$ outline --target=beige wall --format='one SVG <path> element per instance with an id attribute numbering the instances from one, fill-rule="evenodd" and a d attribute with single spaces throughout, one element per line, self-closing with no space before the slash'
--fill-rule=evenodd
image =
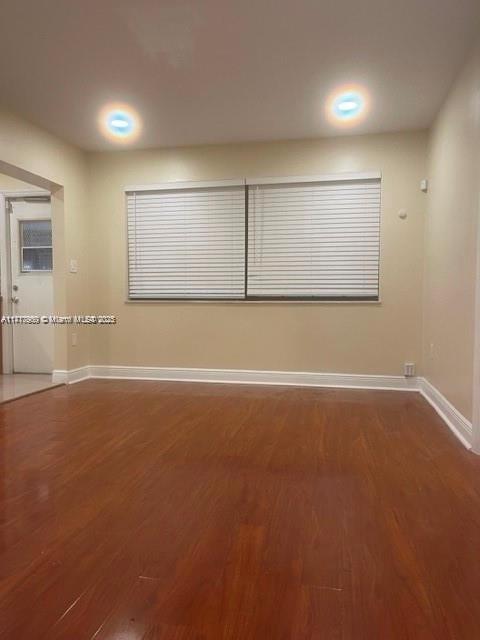
<path id="1" fill-rule="evenodd" d="M 430 186 L 426 232 L 424 347 L 425 373 L 430 382 L 440 390 L 468 420 L 472 417 L 475 281 L 477 245 L 477 220 L 479 211 L 480 169 L 480 47 L 477 47 L 451 92 L 438 118 L 432 133 L 429 157 Z"/>
<path id="2" fill-rule="evenodd" d="M 0 172 L 31 184 L 52 190 L 52 211 L 54 246 L 54 283 L 56 312 L 62 314 L 87 313 L 89 309 L 88 248 L 88 211 L 87 168 L 85 155 L 80 151 L 7 111 L 0 111 Z M 66 329 L 56 328 L 55 333 L 55 367 L 60 369 L 77 367 L 89 363 L 89 329 Z M 70 257 L 78 259 L 80 268 L 78 274 L 68 274 L 67 262 Z M 78 332 L 78 346 L 72 348 L 70 335 L 73 330 Z"/>
<path id="3" fill-rule="evenodd" d="M 421 362 L 421 341 L 423 234 L 426 200 L 418 185 L 426 172 L 427 133 L 403 133 L 307 141 L 196 147 L 146 151 L 91 154 L 90 159 L 90 183 L 92 223 L 91 258 L 95 312 L 116 314 L 119 325 L 92 332 L 92 364 L 285 370 L 402 375 L 404 361 Z M 372 170 L 383 171 L 383 199 L 381 245 L 381 304 L 207 303 L 126 303 L 126 257 L 125 214 L 123 187 L 128 184 L 153 183 L 176 180 L 202 180 L 273 175 L 274 176 Z M 408 210 L 408 220 L 400 220 L 397 214 L 402 207 Z"/>

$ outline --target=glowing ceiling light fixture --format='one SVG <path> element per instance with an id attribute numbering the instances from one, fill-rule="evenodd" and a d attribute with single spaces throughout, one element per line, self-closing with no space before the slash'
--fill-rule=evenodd
<path id="1" fill-rule="evenodd" d="M 349 114 L 358 109 L 359 104 L 358 101 L 354 100 L 343 100 L 339 102 L 338 107 L 337 107 L 340 112 Z"/>
<path id="2" fill-rule="evenodd" d="M 327 119 L 336 126 L 344 127 L 353 126 L 357 124 L 364 119 L 368 112 L 369 104 L 369 98 L 366 90 L 356 86 L 345 86 L 338 89 L 331 95 L 327 101 L 326 111 Z"/>
<path id="3" fill-rule="evenodd" d="M 99 126 L 103 135 L 112 141 L 129 143 L 136 139 L 140 133 L 141 126 L 139 117 L 135 111 L 129 106 L 121 104 L 109 104 L 102 109 L 99 115 Z"/>
<path id="4" fill-rule="evenodd" d="M 134 130 L 135 125 L 134 120 L 128 112 L 121 110 L 115 110 L 108 115 L 107 122 L 107 126 L 110 132 L 115 136 L 125 137 L 130 135 Z"/>
<path id="5" fill-rule="evenodd" d="M 129 128 L 130 124 L 129 120 L 125 119 L 123 119 L 123 115 L 121 119 L 121 117 L 116 117 L 112 118 L 110 122 L 110 126 L 115 129 L 118 129 L 123 130 L 127 128 Z"/>

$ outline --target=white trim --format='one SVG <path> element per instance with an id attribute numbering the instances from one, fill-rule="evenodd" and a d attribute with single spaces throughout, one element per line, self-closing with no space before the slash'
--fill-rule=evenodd
<path id="1" fill-rule="evenodd" d="M 473 388 L 472 392 L 473 408 L 472 445 L 475 453 L 480 455 L 480 192 L 477 203 L 477 226 L 476 249 L 476 268 L 475 291 L 474 324 L 474 345 L 473 354 L 474 358 L 473 369 Z"/>
<path id="2" fill-rule="evenodd" d="M 440 391 L 424 378 L 418 378 L 419 390 L 422 395 L 436 411 L 454 434 L 469 451 L 472 447 L 472 425 L 443 395 Z"/>
<path id="3" fill-rule="evenodd" d="M 471 450 L 472 425 L 432 384 L 422 377 L 414 377 L 307 372 L 216 369 L 150 367 L 91 365 L 71 370 L 57 370 L 53 372 L 53 382 L 70 384 L 91 378 L 108 379 L 140 380 L 260 385 L 299 386 L 306 387 L 363 389 L 419 392 L 441 417 L 459 440 L 467 449 Z"/>
<path id="4" fill-rule="evenodd" d="M 398 390 L 417 390 L 416 378 L 406 378 L 402 376 L 392 376 L 305 372 L 217 369 L 114 366 L 91 365 L 89 369 L 91 377 L 98 378 L 154 380 L 192 382 L 211 382 L 215 383 L 277 385 L 349 388 Z"/>
<path id="5" fill-rule="evenodd" d="M 59 384 L 71 384 L 85 380 L 92 377 L 91 372 L 91 368 L 87 366 L 82 367 L 70 370 L 54 370 L 52 374 L 52 382 Z"/>
<path id="6" fill-rule="evenodd" d="M 128 185 L 124 187 L 124 192 L 158 191 L 165 190 L 194 189 L 208 188 L 225 187 L 245 186 L 245 181 L 244 177 L 239 179 L 218 180 L 212 181 L 174 181 L 170 182 L 146 185 Z"/>
<path id="7" fill-rule="evenodd" d="M 271 177 L 251 178 L 246 178 L 245 182 L 248 186 L 259 185 L 294 183 L 325 182 L 351 181 L 377 179 L 381 179 L 382 175 L 380 171 L 370 171 L 368 172 L 355 172 L 314 175 L 300 176 Z"/>
<path id="8" fill-rule="evenodd" d="M 3 315 L 10 315 L 12 306 L 11 299 L 11 282 L 10 241 L 9 220 L 6 206 L 7 202 L 6 192 L 0 192 L 0 291 L 3 299 L 2 304 L 2 311 Z M 2 365 L 4 374 L 13 374 L 13 327 L 5 323 L 0 329 L 2 333 L 3 357 Z"/>
<path id="9" fill-rule="evenodd" d="M 10 190 L 12 191 L 5 190 L 0 193 L 7 199 L 10 198 L 19 198 L 42 197 L 51 197 L 51 191 L 43 189 L 37 188 L 32 189 L 18 190 Z"/>
<path id="10" fill-rule="evenodd" d="M 350 300 L 327 300 L 317 299 L 311 300 L 286 299 L 219 299 L 154 299 L 145 299 L 125 298 L 123 304 L 132 304 L 136 305 L 141 304 L 157 304 L 172 305 L 193 304 L 216 305 L 222 304 L 229 305 L 236 305 L 240 304 L 247 305 L 324 305 L 376 305 L 380 306 L 382 303 L 382 299 L 374 300 L 364 300 L 360 299 Z"/>
<path id="11" fill-rule="evenodd" d="M 69 372 L 66 370 L 53 370 L 52 375 L 52 382 L 55 384 L 67 384 L 68 382 L 68 378 Z"/>

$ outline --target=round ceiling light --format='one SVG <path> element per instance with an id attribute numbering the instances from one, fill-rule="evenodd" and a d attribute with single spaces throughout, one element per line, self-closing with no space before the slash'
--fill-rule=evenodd
<path id="1" fill-rule="evenodd" d="M 362 97 L 359 93 L 351 92 L 349 93 L 343 94 L 337 97 L 334 103 L 334 112 L 337 117 L 345 120 L 355 118 L 361 113 L 364 107 L 364 102 Z"/>
<path id="2" fill-rule="evenodd" d="M 134 110 L 126 105 L 111 104 L 106 106 L 100 111 L 99 122 L 100 128 L 104 136 L 114 141 L 121 142 L 130 142 L 138 137 L 140 130 L 140 119 Z"/>
<path id="3" fill-rule="evenodd" d="M 131 134 L 134 128 L 134 123 L 132 117 L 127 113 L 123 111 L 114 111 L 108 116 L 107 125 L 110 131 L 114 135 L 123 136 L 127 136 Z"/>
<path id="4" fill-rule="evenodd" d="M 366 91 L 357 87 L 350 86 L 337 89 L 330 97 L 327 101 L 327 117 L 330 122 L 337 126 L 348 126 L 357 124 L 367 115 L 369 103 L 368 95 Z"/>

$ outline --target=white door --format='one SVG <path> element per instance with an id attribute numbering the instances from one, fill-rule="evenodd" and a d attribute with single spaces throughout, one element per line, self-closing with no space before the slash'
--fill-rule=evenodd
<path id="1" fill-rule="evenodd" d="M 53 258 L 50 202 L 41 201 L 16 200 L 12 202 L 10 221 L 11 253 L 11 283 L 12 315 L 21 316 L 46 316 L 53 315 L 53 280 L 52 276 Z M 49 324 L 13 324 L 13 371 L 21 373 L 51 373 L 53 368 L 53 326 Z"/>

